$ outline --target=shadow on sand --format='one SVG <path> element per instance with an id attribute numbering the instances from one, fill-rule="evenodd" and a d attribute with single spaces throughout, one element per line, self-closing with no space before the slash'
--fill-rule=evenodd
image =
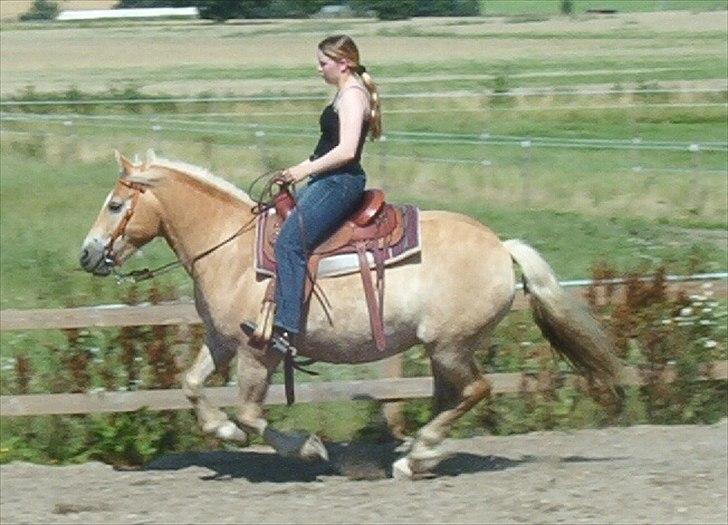
<path id="1" fill-rule="evenodd" d="M 391 478 L 391 464 L 403 454 L 396 449 L 400 442 L 375 443 L 369 442 L 335 443 L 330 441 L 326 446 L 331 461 L 310 463 L 293 458 L 282 457 L 271 452 L 250 450 L 168 454 L 154 460 L 145 466 L 143 470 L 158 471 L 180 470 L 192 467 L 201 467 L 211 471 L 209 475 L 203 475 L 201 479 L 210 480 L 236 478 L 244 478 L 251 482 L 314 482 L 321 476 L 344 476 L 353 480 L 373 480 Z M 436 476 L 457 476 L 471 473 L 499 471 L 517 467 L 522 464 L 548 461 L 569 463 L 578 462 L 609 461 L 616 458 L 589 458 L 572 456 L 561 458 L 542 458 L 534 456 L 523 456 L 517 459 L 498 456 L 463 453 L 454 453 L 442 461 L 432 473 Z"/>

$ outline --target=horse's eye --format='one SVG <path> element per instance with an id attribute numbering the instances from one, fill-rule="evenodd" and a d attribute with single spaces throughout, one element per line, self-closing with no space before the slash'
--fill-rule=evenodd
<path id="1" fill-rule="evenodd" d="M 117 201 L 112 201 L 108 203 L 108 208 L 111 212 L 115 213 L 120 211 L 121 210 L 123 206 L 123 202 Z"/>

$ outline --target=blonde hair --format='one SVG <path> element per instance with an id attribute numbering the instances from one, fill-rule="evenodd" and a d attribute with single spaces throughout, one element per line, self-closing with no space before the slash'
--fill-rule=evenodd
<path id="1" fill-rule="evenodd" d="M 318 48 L 324 55 L 334 60 L 344 60 L 348 63 L 349 69 L 360 77 L 370 96 L 371 106 L 370 122 L 369 133 L 372 140 L 380 137 L 382 133 L 381 103 L 378 90 L 371 76 L 360 62 L 359 52 L 357 47 L 353 40 L 348 35 L 334 35 L 326 38 L 319 43 Z"/>

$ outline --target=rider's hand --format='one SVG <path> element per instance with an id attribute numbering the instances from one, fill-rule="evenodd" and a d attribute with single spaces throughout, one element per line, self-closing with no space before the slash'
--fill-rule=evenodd
<path id="1" fill-rule="evenodd" d="M 308 173 L 306 167 L 302 164 L 298 164 L 300 165 L 293 166 L 287 169 L 282 172 L 282 176 L 285 181 L 289 183 L 296 183 L 301 181 L 307 177 Z"/>

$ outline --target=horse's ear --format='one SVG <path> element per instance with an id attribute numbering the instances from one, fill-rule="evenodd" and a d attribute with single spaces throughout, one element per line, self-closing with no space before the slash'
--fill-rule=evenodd
<path id="1" fill-rule="evenodd" d="M 129 174 L 132 170 L 130 169 L 133 167 L 132 163 L 117 150 L 115 150 L 115 157 L 120 168 L 122 176 Z"/>
<path id="2" fill-rule="evenodd" d="M 156 155 L 153 149 L 152 150 L 151 148 L 147 150 L 146 155 L 145 165 L 145 169 L 148 169 L 156 160 Z"/>

